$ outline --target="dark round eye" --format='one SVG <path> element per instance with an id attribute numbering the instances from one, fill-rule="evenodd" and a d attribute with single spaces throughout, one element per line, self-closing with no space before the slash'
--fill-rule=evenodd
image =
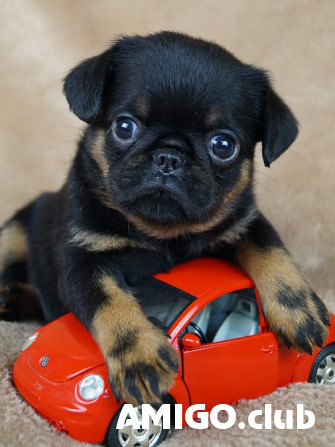
<path id="1" fill-rule="evenodd" d="M 113 125 L 115 135 L 119 138 L 123 140 L 131 140 L 136 138 L 139 132 L 139 129 L 136 123 L 131 118 L 125 117 L 118 117 L 114 122 L 114 127 Z"/>
<path id="2" fill-rule="evenodd" d="M 227 133 L 222 133 L 211 138 L 209 142 L 209 148 L 212 155 L 214 159 L 218 159 L 222 161 L 229 161 L 237 156 L 239 149 L 239 144 L 235 137 Z"/>

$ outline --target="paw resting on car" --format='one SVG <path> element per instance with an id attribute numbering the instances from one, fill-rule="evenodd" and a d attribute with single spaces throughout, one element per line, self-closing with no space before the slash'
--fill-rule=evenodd
<path id="1" fill-rule="evenodd" d="M 304 288 L 298 289 L 294 289 L 284 283 L 280 288 L 271 294 L 266 294 L 266 302 L 263 304 L 265 316 L 271 328 L 277 335 L 288 347 L 292 347 L 298 351 L 312 353 L 314 347 L 322 347 L 328 335 L 328 331 L 326 327 L 329 325 L 329 314 L 326 307 L 314 292 L 306 284 Z"/>
<path id="2" fill-rule="evenodd" d="M 136 341 L 121 350 L 117 347 L 113 347 L 106 356 L 106 360 L 109 371 L 109 376 L 112 389 L 118 400 L 123 400 L 134 405 L 145 403 L 160 402 L 163 396 L 173 384 L 174 378 L 177 375 L 179 359 L 176 353 L 163 334 L 157 329 L 148 327 L 147 331 L 139 331 L 136 336 Z"/>
<path id="3" fill-rule="evenodd" d="M 111 296 L 109 300 L 97 313 L 92 324 L 92 332 L 100 347 L 105 357 L 109 372 L 110 381 L 113 392 L 118 399 L 134 404 L 147 403 L 159 401 L 172 385 L 178 370 L 179 358 L 174 349 L 169 343 L 166 335 L 151 323 L 143 313 L 137 301 L 118 287 L 112 278 L 104 277 L 101 282 L 105 293 Z"/>

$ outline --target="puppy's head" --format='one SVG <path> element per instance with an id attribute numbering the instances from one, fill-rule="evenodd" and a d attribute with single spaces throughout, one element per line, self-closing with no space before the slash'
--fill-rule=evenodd
<path id="1" fill-rule="evenodd" d="M 234 211 L 234 206 L 251 186 L 255 143 L 262 141 L 263 161 L 267 167 L 288 148 L 298 134 L 296 120 L 288 108 L 273 90 L 265 73 L 261 70 L 241 62 L 230 53 L 216 44 L 174 33 L 163 32 L 145 37 L 124 37 L 105 52 L 82 63 L 71 71 L 65 80 L 64 91 L 73 112 L 92 127 L 91 140 L 88 151 L 100 170 L 104 182 L 107 201 L 137 225 L 149 223 L 181 228 L 207 229 L 216 225 Z"/>

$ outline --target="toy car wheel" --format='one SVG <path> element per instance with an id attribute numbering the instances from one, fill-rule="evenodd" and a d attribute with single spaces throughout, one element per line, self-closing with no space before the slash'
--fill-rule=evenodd
<path id="1" fill-rule="evenodd" d="M 319 385 L 324 384 L 329 385 L 335 385 L 335 343 L 324 348 L 318 355 L 315 359 L 313 364 L 311 370 L 309 378 L 309 382 L 315 383 Z"/>
<path id="2" fill-rule="evenodd" d="M 121 428 L 117 428 L 118 419 L 122 409 L 122 406 L 113 418 L 108 428 L 105 440 L 105 445 L 108 447 L 142 447 L 140 446 L 152 447 L 156 446 L 162 442 L 166 437 L 169 430 L 163 428 L 162 419 L 160 419 L 158 424 L 154 424 L 150 418 L 148 429 L 136 429 L 129 425 L 125 425 Z M 142 406 L 140 405 L 134 408 L 140 423 L 141 423 L 142 417 Z M 159 404 L 152 404 L 152 407 L 158 410 L 160 406 Z"/>

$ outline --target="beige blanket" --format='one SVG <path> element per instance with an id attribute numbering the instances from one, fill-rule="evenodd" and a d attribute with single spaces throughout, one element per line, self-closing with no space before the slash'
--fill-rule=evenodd
<path id="1" fill-rule="evenodd" d="M 122 0 L 57 0 L 2 0 L 0 7 L 0 98 L 0 222 L 4 221 L 14 210 L 44 190 L 54 190 L 60 186 L 66 175 L 82 125 L 69 111 L 61 92 L 61 80 L 69 69 L 79 61 L 104 49 L 109 41 L 119 34 L 146 33 L 164 29 L 181 31 L 215 40 L 224 45 L 244 60 L 269 69 L 273 76 L 277 90 L 290 105 L 300 121 L 301 133 L 293 147 L 268 170 L 264 168 L 258 156 L 257 190 L 260 206 L 279 231 L 287 246 L 329 308 L 335 313 L 335 201 L 335 0 L 329 0 Z M 212 428 L 205 430 L 184 429 L 175 433 L 166 441 L 165 446 L 250 446 L 265 447 L 334 445 L 335 439 L 335 388 L 298 384 L 253 401 L 240 402 L 236 406 L 238 420 L 245 420 L 252 409 L 263 409 L 265 403 L 272 403 L 274 409 L 294 409 L 297 403 L 303 403 L 305 408 L 315 411 L 316 425 L 309 430 L 241 430 L 237 427 L 227 430 Z M 0 322 L 0 447 L 74 447 L 80 444 L 59 433 L 38 416 L 17 394 L 11 382 L 11 370 L 23 340 L 37 325 Z"/>

